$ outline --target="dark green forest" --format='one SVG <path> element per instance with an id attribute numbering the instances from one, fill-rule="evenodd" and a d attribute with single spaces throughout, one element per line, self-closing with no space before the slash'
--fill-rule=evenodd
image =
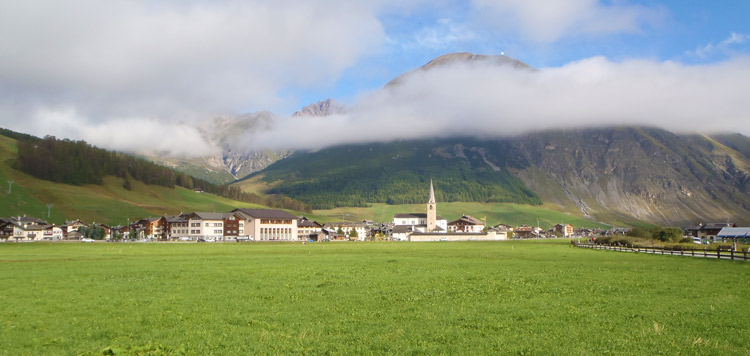
<path id="1" fill-rule="evenodd" d="M 309 212 L 310 208 L 302 202 L 283 196 L 275 196 L 263 197 L 255 194 L 243 192 L 239 187 L 227 185 L 217 185 L 131 155 L 109 151 L 92 146 L 83 141 L 59 140 L 51 136 L 40 139 L 27 135 L 14 133 L 4 129 L 1 134 L 18 140 L 18 156 L 13 167 L 38 178 L 55 182 L 76 185 L 92 184 L 101 185 L 104 177 L 112 175 L 123 178 L 125 189 L 131 189 L 130 178 L 151 185 L 155 185 L 173 188 L 177 186 L 189 189 L 199 189 L 225 198 L 279 208 Z"/>
<path id="2" fill-rule="evenodd" d="M 482 151 L 471 147 L 478 146 L 471 140 L 444 140 L 439 141 L 408 141 L 336 147 L 314 152 L 299 152 L 288 158 L 273 164 L 262 171 L 263 181 L 278 184 L 270 193 L 283 194 L 302 201 L 317 209 L 327 209 L 344 206 L 365 206 L 369 203 L 409 204 L 426 202 L 430 178 L 434 181 L 437 201 L 492 202 L 507 202 L 537 205 L 542 203 L 541 199 L 507 168 L 524 168 L 528 163 L 514 155 L 512 146 L 499 141 L 481 143 Z M 495 168 L 484 161 L 490 158 Z"/>

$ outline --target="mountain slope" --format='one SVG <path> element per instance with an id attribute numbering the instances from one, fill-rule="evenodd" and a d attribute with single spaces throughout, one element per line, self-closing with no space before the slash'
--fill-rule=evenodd
<path id="1" fill-rule="evenodd" d="M 130 219 L 193 211 L 228 211 L 237 207 L 261 208 L 263 206 L 230 200 L 206 193 L 199 193 L 179 187 L 171 188 L 144 184 L 135 180 L 131 181 L 132 187 L 130 191 L 123 188 L 123 179 L 111 176 L 105 177 L 102 185 L 85 185 L 77 186 L 41 180 L 12 168 L 11 163 L 17 156 L 17 140 L 0 135 L 0 181 L 6 183 L 12 181 L 11 189 L 0 189 L 0 216 L 26 215 L 44 218 L 51 222 L 60 223 L 70 219 L 81 219 L 87 222 L 94 222 L 110 224 L 121 224 Z M 47 206 L 51 204 L 49 215 Z"/>
<path id="2" fill-rule="evenodd" d="M 363 206 L 369 203 L 424 203 L 428 180 L 434 179 L 438 201 L 510 202 L 536 204 L 543 202 L 571 212 L 578 211 L 594 220 L 644 222 L 667 225 L 730 220 L 750 223 L 750 157 L 710 137 L 697 135 L 676 135 L 658 128 L 619 128 L 540 132 L 521 137 L 490 140 L 462 139 L 431 140 L 335 147 L 315 152 L 299 153 L 273 164 L 251 178 L 267 183 L 270 192 L 286 194 L 319 208 L 339 206 Z M 738 147 L 750 143 L 750 138 L 731 136 Z"/>

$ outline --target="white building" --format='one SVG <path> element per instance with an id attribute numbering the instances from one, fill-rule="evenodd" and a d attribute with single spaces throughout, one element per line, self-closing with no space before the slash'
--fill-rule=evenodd
<path id="1" fill-rule="evenodd" d="M 223 225 L 224 225 L 224 213 L 202 212 L 195 212 L 188 217 L 189 233 L 189 237 L 194 240 L 201 238 L 215 240 L 222 240 L 224 233 Z"/>
<path id="2" fill-rule="evenodd" d="M 434 233 L 444 233 L 448 231 L 448 223 L 446 219 L 436 214 L 437 209 L 432 181 L 430 183 L 430 193 L 426 213 L 419 213 L 397 214 L 394 215 L 394 230 L 399 226 L 409 226 L 411 231 L 411 232 Z M 398 239 L 395 235 L 393 239 Z M 399 231 L 403 230 L 401 227 Z"/>
<path id="3" fill-rule="evenodd" d="M 297 217 L 285 211 L 276 209 L 241 209 L 236 209 L 232 211 L 244 220 L 240 228 L 240 236 L 249 236 L 256 241 L 297 241 L 299 237 L 297 222 L 299 221 Z"/>

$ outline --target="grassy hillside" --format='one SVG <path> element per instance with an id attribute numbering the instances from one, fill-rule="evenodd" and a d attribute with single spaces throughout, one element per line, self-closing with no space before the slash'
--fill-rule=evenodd
<path id="1" fill-rule="evenodd" d="M 519 204 L 505 203 L 444 202 L 438 202 L 437 213 L 450 221 L 454 220 L 465 214 L 480 218 L 486 217 L 487 225 L 496 225 L 502 223 L 514 226 L 524 224 L 536 227 L 538 218 L 540 227 L 547 228 L 559 223 L 570 223 L 576 227 L 605 228 L 612 225 L 605 225 L 601 223 L 589 220 L 577 215 L 553 210 L 544 207 Z M 338 222 L 343 221 L 361 221 L 366 219 L 378 222 L 392 222 L 394 213 L 425 213 L 426 204 L 389 205 L 376 203 L 368 207 L 353 208 L 346 207 L 324 210 L 317 210 L 313 212 L 325 221 Z M 616 221 L 617 226 L 625 226 L 624 222 Z"/>
<path id="2" fill-rule="evenodd" d="M 204 193 L 198 193 L 179 187 L 173 189 L 152 185 L 146 185 L 132 179 L 132 190 L 123 189 L 123 179 L 110 176 L 105 178 L 103 185 L 91 185 L 75 186 L 41 180 L 11 168 L 10 163 L 17 151 L 16 140 L 0 135 L 0 182 L 5 183 L 5 188 L 0 190 L 0 216 L 23 215 L 41 217 L 55 223 L 61 223 L 68 219 L 78 218 L 88 222 L 94 222 L 114 224 L 121 224 L 130 219 L 195 211 L 228 211 L 237 207 L 262 207 L 254 204 L 239 202 Z M 7 180 L 13 180 L 11 195 L 7 192 Z M 47 212 L 47 204 L 54 204 L 48 219 Z"/>
<path id="3" fill-rule="evenodd" d="M 0 243 L 2 272 L 0 354 L 15 355 L 382 355 L 747 355 L 750 351 L 747 307 L 750 302 L 750 264 L 744 262 L 593 250 L 571 247 L 567 240 L 539 241 L 401 243 L 109 244 Z"/>

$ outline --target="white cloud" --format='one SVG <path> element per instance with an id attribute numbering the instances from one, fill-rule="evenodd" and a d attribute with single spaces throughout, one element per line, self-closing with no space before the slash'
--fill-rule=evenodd
<path id="1" fill-rule="evenodd" d="M 644 60 L 613 62 L 601 57 L 595 57 L 552 68 L 543 68 L 535 72 L 481 64 L 464 65 L 458 64 L 414 73 L 400 85 L 371 94 L 356 104 L 348 115 L 302 120 L 291 118 L 278 123 L 272 130 L 252 136 L 247 140 L 255 147 L 296 148 L 319 148 L 337 144 L 468 135 L 482 137 L 508 136 L 543 129 L 560 129 L 622 125 L 639 125 L 656 126 L 677 132 L 712 132 L 729 131 L 750 134 L 750 103 L 746 99 L 746 93 L 750 92 L 750 57 L 740 57 L 718 64 L 690 66 L 674 62 L 659 62 Z"/>
<path id="2" fill-rule="evenodd" d="M 73 109 L 77 121 L 69 124 L 83 127 L 90 125 L 117 128 L 122 118 L 145 117 L 171 122 L 255 109 L 276 109 L 289 104 L 283 92 L 292 88 L 312 88 L 330 85 L 361 57 L 378 49 L 386 36 L 377 16 L 383 5 L 342 0 L 323 0 L 253 1 L 223 0 L 215 1 L 25 0 L 0 2 L 0 111 L 13 112 L 15 116 L 0 118 L 0 126 L 24 130 L 28 120 L 41 120 L 55 115 L 38 116 L 42 112 L 49 113 L 59 109 L 62 116 Z"/>
<path id="3" fill-rule="evenodd" d="M 745 34 L 737 33 L 732 32 L 730 36 L 717 44 L 711 43 L 701 47 L 697 47 L 695 51 L 689 51 L 688 55 L 696 56 L 702 59 L 706 59 L 717 55 L 728 56 L 735 55 L 738 48 L 750 42 L 750 36 Z"/>
<path id="4" fill-rule="evenodd" d="M 504 31 L 519 31 L 525 38 L 538 43 L 550 43 L 569 36 L 587 35 L 594 36 L 622 33 L 636 33 L 641 31 L 644 25 L 657 23 L 664 15 L 666 10 L 662 7 L 649 7 L 618 1 L 606 4 L 599 0 L 568 0 L 564 1 L 554 0 L 473 0 L 472 5 L 476 13 L 491 26 Z"/>

